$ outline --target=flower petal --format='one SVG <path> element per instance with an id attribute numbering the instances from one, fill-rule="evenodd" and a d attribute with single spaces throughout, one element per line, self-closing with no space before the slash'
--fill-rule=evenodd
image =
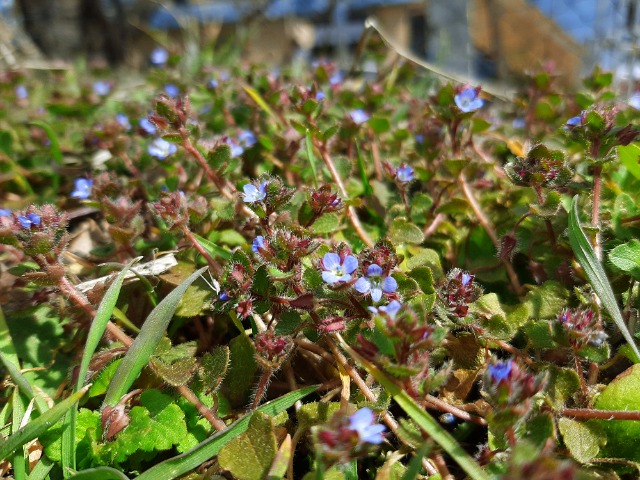
<path id="1" fill-rule="evenodd" d="M 354 272 L 358 266 L 358 259 L 351 255 L 349 255 L 345 257 L 343 264 L 344 269 L 346 273 L 350 274 Z"/>
<path id="2" fill-rule="evenodd" d="M 325 254 L 322 261 L 323 265 L 326 270 L 333 270 L 340 266 L 340 259 L 339 255 L 335 253 L 330 252 Z"/>
<path id="3" fill-rule="evenodd" d="M 363 277 L 360 277 L 355 284 L 355 289 L 359 292 L 364 294 L 368 293 L 371 289 L 371 282 L 367 279 Z"/>
<path id="4" fill-rule="evenodd" d="M 368 267 L 367 272 L 367 276 L 378 276 L 382 275 L 383 271 L 381 267 L 376 264 L 372 264 Z"/>
<path id="5" fill-rule="evenodd" d="M 375 286 L 375 287 L 371 289 L 371 295 L 372 299 L 374 302 L 378 302 L 381 300 L 383 292 L 381 288 L 379 286 Z"/>
<path id="6" fill-rule="evenodd" d="M 396 291 L 398 286 L 397 282 L 393 277 L 389 276 L 383 279 L 382 284 L 382 289 L 386 293 L 392 293 Z"/>

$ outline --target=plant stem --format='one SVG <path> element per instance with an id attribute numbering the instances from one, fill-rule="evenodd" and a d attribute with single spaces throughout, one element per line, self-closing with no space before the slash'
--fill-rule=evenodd
<path id="1" fill-rule="evenodd" d="M 616 420 L 633 420 L 637 421 L 640 420 L 640 410 L 634 410 L 630 411 L 622 410 L 607 410 L 585 409 L 564 408 L 558 411 L 557 413 L 562 416 L 578 419 L 593 419 Z"/>
<path id="2" fill-rule="evenodd" d="M 323 160 L 330 172 L 332 177 L 341 193 L 344 198 L 348 198 L 347 191 L 327 150 L 326 145 L 322 145 L 318 147 Z M 355 208 L 350 205 L 346 207 L 346 212 L 349 219 L 356 232 L 361 239 L 368 247 L 373 248 L 374 243 L 362 226 L 358 217 Z"/>
<path id="3" fill-rule="evenodd" d="M 599 230 L 599 223 L 601 194 L 602 178 L 602 166 L 598 164 L 594 166 L 593 175 L 593 198 L 591 222 L 593 226 L 597 229 L 593 242 L 595 254 L 599 261 L 602 261 L 602 253 L 601 238 Z"/>
<path id="4" fill-rule="evenodd" d="M 178 392 L 188 401 L 192 404 L 203 417 L 207 419 L 214 428 L 219 431 L 226 429 L 226 424 L 215 414 L 213 410 L 208 407 L 203 403 L 200 400 L 190 388 L 185 385 L 177 387 Z"/>
<path id="5" fill-rule="evenodd" d="M 497 250 L 500 248 L 500 242 L 494 227 L 488 219 L 474 195 L 464 173 L 465 172 L 461 172 L 458 178 L 458 183 L 462 191 L 470 205 L 480 224 L 490 238 Z M 517 275 L 511 263 L 506 259 L 502 258 L 501 261 L 503 264 L 513 289 L 518 296 L 524 295 L 524 290 L 520 283 Z"/>
<path id="6" fill-rule="evenodd" d="M 188 240 L 199 253 L 204 257 L 211 268 L 217 276 L 221 276 L 224 270 L 220 265 L 204 248 L 197 240 L 193 234 L 185 224 L 182 229 L 182 231 L 185 236 Z"/>

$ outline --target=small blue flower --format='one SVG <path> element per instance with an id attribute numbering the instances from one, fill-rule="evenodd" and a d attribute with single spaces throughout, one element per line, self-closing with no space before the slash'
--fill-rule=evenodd
<path id="1" fill-rule="evenodd" d="M 344 81 L 345 75 L 340 71 L 336 71 L 330 76 L 329 81 L 332 86 L 338 85 Z"/>
<path id="2" fill-rule="evenodd" d="M 481 108 L 484 104 L 484 100 L 479 97 L 479 90 L 475 88 L 467 85 L 464 89 L 454 96 L 454 100 L 458 108 L 463 112 L 467 113 L 475 111 Z"/>
<path id="3" fill-rule="evenodd" d="M 111 91 L 112 86 L 110 82 L 103 80 L 98 80 L 100 81 L 96 81 L 93 85 L 93 91 L 96 95 L 101 96 L 107 96 Z"/>
<path id="4" fill-rule="evenodd" d="M 365 407 L 359 410 L 349 417 L 350 429 L 358 433 L 359 441 L 378 445 L 383 442 L 384 438 L 383 432 L 386 430 L 386 427 L 380 424 L 375 423 L 376 419 L 375 415 L 371 409 Z"/>
<path id="5" fill-rule="evenodd" d="M 230 297 L 227 292 L 223 292 L 219 295 L 218 299 L 223 302 L 229 301 Z"/>
<path id="6" fill-rule="evenodd" d="M 76 178 L 74 184 L 74 189 L 70 194 L 72 198 L 87 199 L 91 195 L 93 184 L 94 183 L 92 179 L 82 178 Z"/>
<path id="7" fill-rule="evenodd" d="M 152 156 L 160 160 L 163 160 L 177 151 L 177 146 L 161 138 L 156 138 L 149 144 L 148 149 L 148 153 Z"/>
<path id="8" fill-rule="evenodd" d="M 149 135 L 154 135 L 158 132 L 154 124 L 146 117 L 142 117 L 139 122 L 139 126 L 143 131 Z"/>
<path id="9" fill-rule="evenodd" d="M 168 84 L 164 86 L 164 90 L 167 95 L 173 98 L 178 97 L 180 94 L 180 90 L 178 86 L 174 84 Z"/>
<path id="10" fill-rule="evenodd" d="M 425 140 L 425 136 L 422 134 L 416 134 L 415 137 L 415 142 L 418 144 L 423 144 Z"/>
<path id="11" fill-rule="evenodd" d="M 385 313 L 391 320 L 395 320 L 397 314 L 400 310 L 402 308 L 402 304 L 396 300 L 392 300 L 388 305 L 384 305 L 379 307 L 369 306 L 368 310 L 375 314 Z"/>
<path id="12" fill-rule="evenodd" d="M 219 84 L 218 80 L 214 79 L 212 79 L 207 83 L 207 87 L 213 89 L 217 88 Z"/>
<path id="13" fill-rule="evenodd" d="M 317 101 L 321 101 L 325 99 L 326 97 L 325 93 L 322 91 L 318 91 L 315 96 L 315 98 Z"/>
<path id="14" fill-rule="evenodd" d="M 462 274 L 461 278 L 461 282 L 463 286 L 467 286 L 469 283 L 473 281 L 474 276 L 466 272 Z"/>
<path id="15" fill-rule="evenodd" d="M 498 362 L 494 364 L 490 364 L 488 367 L 489 373 L 493 382 L 497 384 L 507 379 L 511 372 L 512 368 L 512 360 L 508 360 L 505 362 Z"/>
<path id="16" fill-rule="evenodd" d="M 10 217 L 11 215 L 11 211 L 10 209 L 6 209 L 0 208 L 0 217 Z"/>
<path id="17" fill-rule="evenodd" d="M 230 151 L 231 157 L 236 157 L 241 155 L 244 151 L 244 149 L 236 139 L 228 138 L 227 137 L 226 142 L 230 147 Z"/>
<path id="18" fill-rule="evenodd" d="M 362 294 L 371 294 L 372 300 L 377 303 L 382 297 L 383 293 L 392 293 L 396 291 L 398 286 L 396 280 L 390 276 L 382 277 L 383 271 L 381 267 L 376 264 L 371 264 L 367 270 L 367 276 L 359 278 L 355 285 L 355 289 Z"/>
<path id="19" fill-rule="evenodd" d="M 640 110 L 640 92 L 636 92 L 628 99 L 628 104 L 635 109 Z"/>
<path id="20" fill-rule="evenodd" d="M 239 143 L 245 148 L 249 148 L 254 145 L 257 141 L 254 133 L 248 130 L 241 130 L 239 133 L 237 138 Z"/>
<path id="21" fill-rule="evenodd" d="M 19 85 L 15 87 L 15 94 L 18 99 L 23 100 L 27 99 L 29 95 L 28 96 L 28 91 L 26 87 L 23 85 Z"/>
<path id="22" fill-rule="evenodd" d="M 342 282 L 348 282 L 352 277 L 352 273 L 358 268 L 358 262 L 357 258 L 351 255 L 347 255 L 342 261 L 338 254 L 329 252 L 325 254 L 322 261 L 323 268 L 322 277 L 325 282 L 330 285 Z"/>
<path id="23" fill-rule="evenodd" d="M 512 121 L 512 127 L 515 129 L 524 129 L 526 126 L 526 122 L 524 118 L 520 117 L 516 118 Z"/>
<path id="24" fill-rule="evenodd" d="M 353 122 L 358 125 L 364 123 L 370 119 L 370 115 L 368 113 L 361 109 L 356 109 L 349 112 L 349 115 Z"/>
<path id="25" fill-rule="evenodd" d="M 41 218 L 38 214 L 30 213 L 24 216 L 18 216 L 17 218 L 22 227 L 29 230 L 33 226 L 39 226 L 41 222 Z"/>
<path id="26" fill-rule="evenodd" d="M 396 177 L 400 183 L 406 183 L 411 182 L 414 178 L 415 173 L 413 168 L 409 166 L 403 165 L 397 168 L 396 173 Z"/>
<path id="27" fill-rule="evenodd" d="M 150 59 L 151 63 L 156 66 L 163 66 L 168 61 L 169 55 L 168 51 L 161 47 L 157 47 L 151 52 Z"/>
<path id="28" fill-rule="evenodd" d="M 243 186 L 243 201 L 246 203 L 252 203 L 266 199 L 266 187 L 268 182 L 262 182 L 258 188 L 253 184 L 247 184 Z"/>
<path id="29" fill-rule="evenodd" d="M 120 113 L 118 113 L 115 118 L 117 122 L 123 129 L 127 131 L 131 129 L 131 125 L 128 116 L 124 114 Z"/>
<path id="30" fill-rule="evenodd" d="M 572 117 L 566 121 L 564 128 L 566 130 L 582 125 L 582 115 L 583 114 Z"/>
<path id="31" fill-rule="evenodd" d="M 263 249 L 265 248 L 264 237 L 260 235 L 259 235 L 253 240 L 252 245 L 252 251 L 255 253 L 259 253 L 259 249 Z"/>

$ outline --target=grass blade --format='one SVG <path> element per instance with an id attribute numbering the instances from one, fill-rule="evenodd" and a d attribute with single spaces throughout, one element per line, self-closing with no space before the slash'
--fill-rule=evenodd
<path id="1" fill-rule="evenodd" d="M 356 140 L 355 144 L 356 148 L 356 153 L 358 165 L 359 173 L 360 173 L 361 181 L 363 189 L 363 195 L 368 196 L 373 194 L 373 190 L 369 182 L 363 158 L 362 157 L 358 142 Z"/>
<path id="2" fill-rule="evenodd" d="M 361 356 L 350 347 L 346 343 L 342 337 L 338 336 L 342 347 L 370 373 L 394 399 L 399 406 L 434 440 L 442 449 L 450 455 L 467 474 L 472 480 L 489 480 L 490 476 L 477 464 L 448 432 L 440 426 L 438 422 L 420 406 L 403 390 L 384 373 L 373 364 Z"/>
<path id="3" fill-rule="evenodd" d="M 57 135 L 49 124 L 42 120 L 36 120 L 29 122 L 29 124 L 40 128 L 44 131 L 47 136 L 50 143 L 50 148 L 51 156 L 55 162 L 59 165 L 63 165 L 63 156 Z"/>
<path id="4" fill-rule="evenodd" d="M 92 468 L 80 471 L 69 477 L 72 480 L 131 480 L 125 474 L 111 467 L 101 466 L 103 467 Z"/>
<path id="5" fill-rule="evenodd" d="M 314 188 L 318 189 L 318 181 L 317 172 L 316 159 L 315 155 L 313 151 L 313 144 L 310 130 L 307 130 L 306 135 L 306 149 L 308 158 L 313 174 Z"/>
<path id="6" fill-rule="evenodd" d="M 254 101 L 258 106 L 270 116 L 275 119 L 278 120 L 277 116 L 275 115 L 273 111 L 258 92 L 258 91 L 248 85 L 244 85 L 243 88 L 247 93 Z"/>
<path id="7" fill-rule="evenodd" d="M 578 215 L 578 197 L 577 195 L 572 199 L 571 210 L 569 213 L 569 238 L 572 249 L 578 262 L 583 269 L 593 289 L 601 301 L 603 306 L 617 325 L 625 339 L 629 344 L 636 356 L 636 362 L 640 362 L 640 354 L 634 340 L 625 323 L 620 312 L 616 299 L 604 270 L 597 258 L 592 246 L 581 227 Z"/>
<path id="8" fill-rule="evenodd" d="M 14 451 L 28 442 L 36 438 L 48 429 L 67 413 L 71 407 L 79 401 L 89 388 L 88 385 L 79 392 L 73 394 L 34 420 L 29 423 L 7 438 L 5 442 L 0 445 L 0 459 L 6 458 Z"/>
<path id="9" fill-rule="evenodd" d="M 28 476 L 26 480 L 44 480 L 48 475 L 55 463 L 45 455 L 43 455 L 38 463 L 34 467 Z"/>
<path id="10" fill-rule="evenodd" d="M 125 277 L 132 265 L 139 261 L 141 256 L 128 263 L 119 273 L 108 289 L 99 306 L 90 328 L 81 361 L 77 380 L 74 392 L 80 391 L 83 387 L 91 359 L 97 348 L 112 315 Z M 76 468 L 75 441 L 75 433 L 78 405 L 76 404 L 71 409 L 64 422 L 66 426 L 63 430 L 61 442 L 61 462 L 64 477 L 68 478 Z"/>
<path id="11" fill-rule="evenodd" d="M 192 470 L 213 457 L 229 442 L 246 431 L 252 414 L 248 414 L 231 425 L 225 430 L 214 435 L 187 452 L 158 464 L 138 476 L 135 480 L 171 480 Z M 287 409 L 306 396 L 317 390 L 318 386 L 309 386 L 289 393 L 277 399 L 260 406 L 257 410 L 272 416 L 276 415 Z"/>
<path id="12" fill-rule="evenodd" d="M 128 350 L 119 366 L 105 395 L 104 405 L 115 406 L 121 398 L 128 390 L 148 362 L 149 358 L 164 335 L 176 309 L 187 288 L 209 267 L 204 267 L 193 273 L 160 302 L 149 315 L 145 321 L 138 336 Z"/>
<path id="13" fill-rule="evenodd" d="M 228 251 L 221 247 L 217 245 L 213 242 L 199 235 L 194 233 L 193 235 L 201 246 L 210 254 L 218 257 L 228 261 L 232 258 L 232 254 Z"/>

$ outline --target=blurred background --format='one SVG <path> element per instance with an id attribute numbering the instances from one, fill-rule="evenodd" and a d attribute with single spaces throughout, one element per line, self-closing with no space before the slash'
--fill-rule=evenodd
<path id="1" fill-rule="evenodd" d="M 531 69 L 544 68 L 557 74 L 566 85 L 574 85 L 597 65 L 614 72 L 618 87 L 629 92 L 635 90 L 640 80 L 640 0 L 235 0 L 187 0 L 161 1 L 139 0 L 0 0 L 0 68 L 35 68 L 44 64 L 71 62 L 84 57 L 88 62 L 119 68 L 146 68 L 151 53 L 157 46 L 188 57 L 208 49 L 214 53 L 232 44 L 247 61 L 274 65 L 309 64 L 319 58 L 330 58 L 343 68 L 350 68 L 358 50 L 371 41 L 383 42 L 390 51 L 417 59 L 425 64 L 449 73 L 480 81 L 516 79 Z M 357 66 L 364 70 L 375 67 L 366 63 Z"/>

